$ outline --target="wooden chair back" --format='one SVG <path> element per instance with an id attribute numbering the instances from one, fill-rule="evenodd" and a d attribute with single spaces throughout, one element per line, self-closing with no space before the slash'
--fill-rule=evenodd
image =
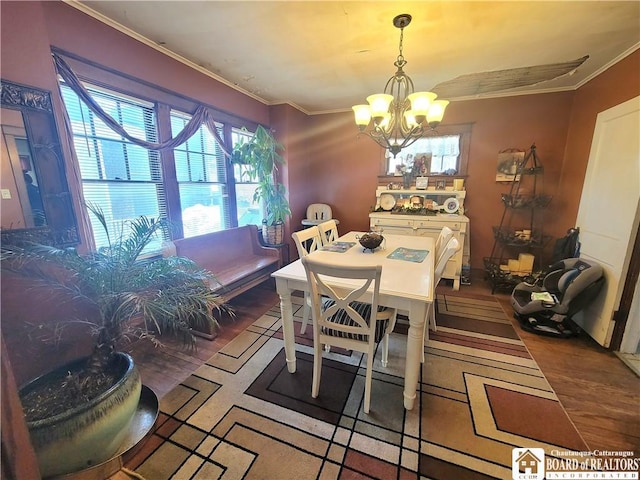
<path id="1" fill-rule="evenodd" d="M 321 241 L 322 245 L 327 245 L 337 240 L 339 236 L 336 221 L 334 219 L 321 223 L 317 227 L 320 233 Z"/>
<path id="2" fill-rule="evenodd" d="M 453 231 L 449 226 L 444 226 L 441 231 L 436 241 L 435 248 L 435 260 L 436 265 L 445 248 L 448 242 L 454 235 Z"/>
<path id="3" fill-rule="evenodd" d="M 452 256 L 460 249 L 460 242 L 453 236 L 444 247 L 441 252 L 440 256 L 437 260 L 434 271 L 434 287 L 437 286 L 442 277 L 445 268 L 447 263 Z"/>
<path id="4" fill-rule="evenodd" d="M 373 365 L 376 343 L 382 340 L 382 365 L 387 367 L 389 336 L 394 327 L 397 313 L 395 309 L 378 309 L 380 282 L 383 266 L 346 266 L 319 262 L 307 256 L 301 259 L 305 269 L 309 286 L 312 313 L 314 324 L 314 361 L 312 387 L 312 398 L 318 397 L 322 363 L 322 347 L 333 346 L 363 352 L 367 357 L 363 411 L 369 414 Z M 328 279 L 333 279 L 332 283 L 345 285 L 341 280 L 347 279 L 356 280 L 353 286 L 337 288 L 327 283 Z"/>
<path id="5" fill-rule="evenodd" d="M 294 232 L 292 234 L 298 253 L 299 258 L 302 258 L 312 252 L 317 250 L 322 244 L 320 236 L 320 232 L 316 226 L 312 226 L 300 231 Z"/>
<path id="6" fill-rule="evenodd" d="M 310 288 L 312 304 L 312 312 L 314 320 L 314 339 L 318 336 L 321 343 L 325 343 L 372 354 L 375 343 L 376 314 L 378 307 L 379 285 L 382 270 L 382 266 L 353 266 L 331 265 L 311 260 L 307 257 L 303 257 L 302 262 L 305 267 Z M 367 316 L 363 316 L 362 310 L 354 308 L 354 302 L 362 302 L 367 290 L 373 283 L 373 294 Z M 338 289 L 327 284 L 327 278 L 338 279 L 351 279 L 360 280 L 355 287 L 343 288 Z M 322 308 L 326 303 L 328 298 L 330 307 Z"/>

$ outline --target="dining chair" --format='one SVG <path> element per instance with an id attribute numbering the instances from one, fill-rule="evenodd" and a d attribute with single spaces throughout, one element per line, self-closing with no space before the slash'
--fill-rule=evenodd
<path id="1" fill-rule="evenodd" d="M 388 357 L 389 335 L 395 326 L 396 318 L 396 310 L 379 306 L 379 294 L 382 265 L 364 266 L 346 266 L 319 262 L 310 257 L 302 257 L 310 289 L 313 320 L 314 344 L 314 359 L 312 389 L 312 398 L 318 398 L 322 365 L 322 347 L 328 345 L 361 352 L 367 355 L 364 404 L 363 409 L 365 413 L 369 414 L 373 363 L 376 345 L 382 342 L 382 366 L 387 367 Z M 339 281 L 346 279 L 355 280 L 356 286 L 335 288 L 327 283 L 332 279 Z M 373 295 L 370 303 L 361 301 L 371 286 Z"/>
<path id="2" fill-rule="evenodd" d="M 331 243 L 337 240 L 338 236 L 339 237 L 336 220 L 332 219 L 325 222 L 318 224 L 317 228 L 318 228 L 320 232 L 321 242 L 323 246 Z"/>
<path id="3" fill-rule="evenodd" d="M 428 338 L 428 332 L 429 324 L 434 331 L 437 331 L 436 322 L 436 304 L 437 300 L 436 293 L 436 289 L 442 277 L 448 261 L 460 248 L 460 242 L 453 235 L 445 246 L 440 248 L 443 250 L 440 253 L 439 258 L 437 258 L 434 270 L 434 289 L 433 302 L 429 305 L 426 319 L 424 324 L 423 337 L 422 362 L 424 363 L 424 347 Z M 437 249 L 436 251 L 436 258 L 437 256 Z"/>
<path id="4" fill-rule="evenodd" d="M 310 253 L 317 250 L 322 244 L 319 230 L 316 226 L 312 226 L 300 231 L 294 232 L 292 234 L 297 250 L 299 258 L 303 258 Z M 309 293 L 305 291 L 305 298 L 303 310 L 303 319 L 300 334 L 304 334 L 309 320 L 311 307 L 311 302 Z"/>
<path id="5" fill-rule="evenodd" d="M 454 234 L 453 230 L 449 226 L 444 226 L 441 230 L 435 244 L 435 258 L 436 263 L 448 242 L 450 238 L 452 238 Z"/>

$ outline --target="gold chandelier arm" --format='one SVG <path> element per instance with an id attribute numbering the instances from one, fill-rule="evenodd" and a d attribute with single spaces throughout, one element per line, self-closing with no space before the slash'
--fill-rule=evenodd
<path id="1" fill-rule="evenodd" d="M 411 22 L 412 18 L 410 14 L 400 14 L 393 19 L 394 26 L 400 29 L 399 53 L 394 64 L 398 70 L 387 81 L 383 93 L 368 96 L 369 108 L 364 105 L 353 106 L 357 124 L 361 133 L 365 133 L 380 145 L 391 152 L 394 157 L 404 148 L 409 146 L 426 133 L 426 127 L 432 132 L 442 119 L 448 101 L 444 100 L 435 101 L 437 95 L 431 92 L 414 92 L 414 84 L 411 78 L 404 72 L 403 68 L 407 63 L 403 55 L 403 37 L 404 29 Z"/>
<path id="2" fill-rule="evenodd" d="M 384 148 L 390 151 L 394 157 L 404 148 L 409 146 L 424 135 L 424 129 L 422 125 L 418 125 L 409 130 L 404 132 L 403 136 L 394 136 L 395 130 L 388 131 L 379 127 L 375 127 L 368 131 L 362 131 Z"/>

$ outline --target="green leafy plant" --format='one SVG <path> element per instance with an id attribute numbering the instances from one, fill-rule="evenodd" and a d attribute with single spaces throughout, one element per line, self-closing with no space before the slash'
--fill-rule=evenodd
<path id="1" fill-rule="evenodd" d="M 279 152 L 284 149 L 283 145 L 276 141 L 272 134 L 263 127 L 259 125 L 252 137 L 247 141 L 242 141 L 235 146 L 231 158 L 232 163 L 249 166 L 246 172 L 250 180 L 258 182 L 253 198 L 254 203 L 262 202 L 264 207 L 264 221 L 268 226 L 284 222 L 287 216 L 291 215 L 290 205 L 286 197 L 286 190 L 283 184 L 279 183 L 277 176 L 278 166 L 285 163 L 284 159 Z"/>
<path id="2" fill-rule="evenodd" d="M 186 345 L 196 345 L 191 329 L 207 326 L 219 327 L 213 312 L 232 312 L 220 296 L 211 291 L 208 285 L 214 277 L 187 258 L 175 256 L 152 258 L 141 257 L 145 247 L 167 227 L 165 222 L 142 216 L 126 223 L 115 240 L 109 237 L 105 215 L 98 206 L 88 205 L 89 210 L 95 215 L 107 234 L 109 246 L 81 256 L 74 247 L 63 249 L 36 243 L 2 246 L 2 269 L 30 279 L 35 289 L 44 288 L 43 292 L 61 293 L 64 297 L 82 301 L 94 307 L 97 313 L 95 318 L 62 320 L 52 328 L 58 338 L 70 324 L 79 323 L 89 325 L 93 340 L 92 352 L 86 366 L 76 379 L 65 382 L 74 388 L 91 389 L 91 384 L 96 383 L 101 373 L 107 371 L 113 355 L 123 343 L 138 338 L 160 343 L 159 337 L 169 335 L 181 338 Z"/>

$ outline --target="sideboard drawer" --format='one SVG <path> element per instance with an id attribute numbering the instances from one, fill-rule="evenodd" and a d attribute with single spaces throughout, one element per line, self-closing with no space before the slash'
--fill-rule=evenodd
<path id="1" fill-rule="evenodd" d="M 445 221 L 438 219 L 432 220 L 414 220 L 414 228 L 420 228 L 435 229 L 439 231 L 445 226 L 450 228 L 455 231 L 459 231 L 461 227 L 461 222 L 451 222 Z"/>
<path id="2" fill-rule="evenodd" d="M 413 223 L 414 223 L 413 219 L 401 218 L 371 218 L 371 225 L 380 226 L 400 227 L 407 228 L 413 228 Z"/>

